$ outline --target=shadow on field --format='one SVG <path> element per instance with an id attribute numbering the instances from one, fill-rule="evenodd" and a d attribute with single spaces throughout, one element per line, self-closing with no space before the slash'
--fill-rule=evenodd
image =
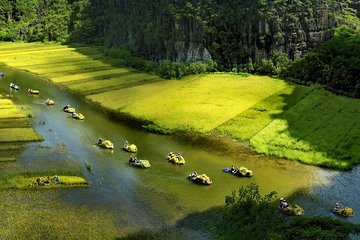
<path id="1" fill-rule="evenodd" d="M 108 54 L 105 49 L 105 48 L 93 46 L 93 45 L 71 43 L 66 44 L 70 47 L 74 48 L 77 53 L 84 55 L 95 60 L 97 60 L 109 65 L 113 67 L 130 67 L 128 62 L 125 59 L 126 56 L 123 56 L 120 54 L 119 58 L 113 58 L 113 56 L 108 56 Z M 120 58 L 123 57 L 125 58 Z"/>
<path id="2" fill-rule="evenodd" d="M 360 118 L 360 100 L 335 95 L 322 89 L 321 87 L 308 87 L 295 85 L 292 93 L 288 95 L 284 94 L 280 95 L 283 105 L 281 113 L 271 115 L 273 121 L 270 123 L 255 136 L 251 139 L 251 143 L 254 148 L 261 153 L 278 157 L 299 160 L 304 163 L 326 167 L 340 169 L 349 169 L 355 164 L 360 163 L 360 127 L 358 119 Z"/>

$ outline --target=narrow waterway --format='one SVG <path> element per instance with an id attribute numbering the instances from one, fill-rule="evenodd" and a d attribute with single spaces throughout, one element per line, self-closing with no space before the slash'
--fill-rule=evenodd
<path id="1" fill-rule="evenodd" d="M 51 169 L 71 161 L 82 167 L 85 176 L 92 184 L 92 188 L 64 190 L 60 201 L 73 205 L 102 206 L 121 216 L 126 216 L 126 223 L 150 228 L 173 224 L 192 213 L 205 211 L 211 207 L 224 205 L 225 196 L 233 191 L 252 182 L 257 183 L 262 193 L 268 193 L 274 190 L 278 192 L 278 196 L 289 196 L 305 209 L 305 214 L 332 216 L 331 209 L 335 201 L 353 207 L 355 212 L 360 211 L 360 168 L 345 172 L 335 171 L 299 164 L 298 162 L 264 157 L 245 150 L 240 151 L 222 152 L 207 145 L 171 136 L 166 136 L 149 133 L 141 129 L 133 128 L 110 116 L 97 108 L 86 103 L 79 97 L 62 90 L 58 87 L 34 75 L 1 66 L 0 70 L 6 72 L 6 77 L 0 80 L 0 92 L 12 94 L 14 102 L 33 114 L 33 126 L 46 140 L 40 143 L 29 143 L 17 161 L 17 169 Z M 138 169 L 128 165 L 129 154 L 120 149 L 126 140 L 138 146 L 137 159 L 148 159 L 152 166 L 148 169 Z M 243 165 L 254 171 L 253 178 L 240 178 L 225 173 L 221 170 L 232 165 L 239 166 Z M 214 184 L 210 186 L 200 186 L 187 181 L 186 176 L 193 171 L 206 174 L 212 178 Z M 168 163 L 165 158 L 170 151 L 183 153 L 187 165 L 179 166 Z M 83 121 L 77 121 L 61 110 L 66 103 L 74 107 L 87 118 Z M 100 136 L 115 143 L 115 149 L 111 151 L 99 149 L 95 144 Z M 40 96 L 30 96 L 26 93 L 28 88 L 40 90 Z M 48 97 L 56 101 L 56 105 L 50 109 L 44 103 Z M 21 90 L 17 92 L 9 90 L 10 81 L 20 86 Z M 93 172 L 88 172 L 85 167 L 85 162 L 93 165 Z M 359 214 L 345 221 L 360 222 Z"/>

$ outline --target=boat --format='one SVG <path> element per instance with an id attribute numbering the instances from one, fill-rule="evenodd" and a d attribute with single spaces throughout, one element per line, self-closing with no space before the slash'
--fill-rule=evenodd
<path id="1" fill-rule="evenodd" d="M 223 171 L 227 173 L 230 173 L 236 176 L 243 177 L 252 177 L 253 175 L 253 171 L 246 168 L 247 167 L 242 166 L 240 167 L 233 168 L 235 167 L 229 168 L 224 168 Z"/>
<path id="2" fill-rule="evenodd" d="M 333 210 L 333 212 L 337 215 L 344 217 L 350 217 L 355 215 L 353 209 L 349 207 L 334 207 Z"/>
<path id="3" fill-rule="evenodd" d="M 126 141 L 123 147 L 123 148 L 125 151 L 134 153 L 137 152 L 137 146 L 134 144 L 130 144 Z"/>
<path id="4" fill-rule="evenodd" d="M 20 87 L 19 86 L 12 83 L 11 82 L 9 86 L 11 86 L 9 87 L 15 90 L 20 90 Z"/>
<path id="5" fill-rule="evenodd" d="M 72 117 L 75 119 L 80 120 L 84 120 L 85 119 L 84 115 L 80 113 L 74 113 L 76 112 L 72 113 Z"/>
<path id="6" fill-rule="evenodd" d="M 111 141 L 100 138 L 98 142 L 98 146 L 102 148 L 109 149 L 114 149 L 114 145 Z"/>
<path id="7" fill-rule="evenodd" d="M 75 108 L 70 107 L 70 105 L 66 105 L 63 107 L 63 111 L 68 113 L 72 113 L 76 112 Z"/>
<path id="8" fill-rule="evenodd" d="M 291 204 L 286 207 L 281 207 L 280 205 L 278 206 L 280 210 L 283 213 L 290 216 L 300 216 L 304 214 L 304 209 L 302 209 L 299 205 L 295 204 Z"/>
<path id="9" fill-rule="evenodd" d="M 170 153 L 167 157 L 168 162 L 169 162 L 180 165 L 184 165 L 185 163 L 185 159 L 179 154 L 177 155 L 171 152 Z"/>
<path id="10" fill-rule="evenodd" d="M 28 88 L 28 93 L 32 95 L 38 95 L 40 93 L 39 90 L 29 89 Z"/>
<path id="11" fill-rule="evenodd" d="M 151 165 L 149 161 L 147 160 L 139 160 L 135 158 L 130 158 L 129 162 L 130 164 L 130 165 L 140 168 L 147 168 L 151 167 Z"/>
<path id="12" fill-rule="evenodd" d="M 53 100 L 49 99 L 48 98 L 45 102 L 46 105 L 54 105 L 55 103 Z"/>
<path id="13" fill-rule="evenodd" d="M 211 179 L 205 174 L 197 174 L 196 172 L 191 174 L 186 178 L 195 183 L 196 183 L 204 185 L 211 185 L 213 183 Z"/>

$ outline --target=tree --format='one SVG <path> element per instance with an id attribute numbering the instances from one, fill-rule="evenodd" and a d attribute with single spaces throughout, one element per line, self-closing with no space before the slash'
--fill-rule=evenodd
<path id="1" fill-rule="evenodd" d="M 360 234 L 360 225 L 333 219 L 328 217 L 318 217 L 320 216 L 308 217 L 300 216 L 288 217 L 279 213 L 278 208 L 274 202 L 276 195 L 274 191 L 264 196 L 260 196 L 258 184 L 251 184 L 245 187 L 241 187 L 237 192 L 232 192 L 230 196 L 226 196 L 223 217 L 220 221 L 215 223 L 215 233 L 219 239 L 254 239 L 295 240 L 307 240 L 311 239 L 322 240 L 341 240 L 350 239 L 350 234 L 357 236 Z"/>
<path id="2" fill-rule="evenodd" d="M 245 187 L 241 187 L 237 192 L 232 192 L 230 196 L 226 196 L 224 214 L 222 222 L 219 225 L 217 233 L 221 239 L 271 239 L 270 236 L 276 235 L 276 230 L 280 220 L 275 213 L 276 206 L 272 202 L 276 196 L 276 192 L 272 192 L 264 196 L 260 196 L 258 184 L 251 184 Z"/>

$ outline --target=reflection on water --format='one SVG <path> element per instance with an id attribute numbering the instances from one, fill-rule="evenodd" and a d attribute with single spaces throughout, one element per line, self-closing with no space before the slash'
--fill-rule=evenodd
<path id="1" fill-rule="evenodd" d="M 152 227 L 156 224 L 173 223 L 191 213 L 203 211 L 215 206 L 223 205 L 225 196 L 241 187 L 253 182 L 258 184 L 262 193 L 268 193 L 274 190 L 281 196 L 296 194 L 292 200 L 300 204 L 305 210 L 305 214 L 314 214 L 331 215 L 331 208 L 336 201 L 352 207 L 356 210 L 360 209 L 359 194 L 359 167 L 350 172 L 333 171 L 300 164 L 295 161 L 288 161 L 256 155 L 247 150 L 237 151 L 221 151 L 209 144 L 198 144 L 195 138 L 180 139 L 179 137 L 158 135 L 130 127 L 107 115 L 100 110 L 83 102 L 78 98 L 34 76 L 24 72 L 5 69 L 7 75 L 5 79 L 0 80 L 0 91 L 9 93 L 9 83 L 13 82 L 22 88 L 17 92 L 12 91 L 14 102 L 27 108 L 34 114 L 33 127 L 46 139 L 42 143 L 30 143 L 13 168 L 26 169 L 48 169 L 71 166 L 71 161 L 80 166 L 86 177 L 92 184 L 91 189 L 74 189 L 63 191 L 61 199 L 71 205 L 103 206 L 118 214 L 125 223 Z M 138 169 L 127 165 L 130 154 L 125 152 L 120 148 L 126 140 L 137 145 L 139 150 L 136 155 L 138 159 L 148 159 L 152 166 L 148 169 Z M 244 165 L 255 173 L 252 178 L 240 178 L 223 172 L 222 169 L 232 165 L 239 166 Z M 206 174 L 212 178 L 214 184 L 210 186 L 200 186 L 187 181 L 185 176 L 194 171 Z M 182 166 L 174 165 L 167 162 L 166 157 L 170 151 L 179 152 L 185 157 L 186 164 Z M 61 110 L 65 104 L 69 104 L 86 117 L 85 121 L 77 121 Z M 115 145 L 114 151 L 107 151 L 97 147 L 96 143 L 99 136 L 111 140 Z M 40 95 L 36 97 L 27 95 L 25 88 L 40 89 Z M 56 103 L 51 109 L 45 105 L 46 98 L 52 98 Z M 93 166 L 93 172 L 86 171 L 85 161 Z M 356 216 L 348 221 L 356 222 L 360 219 Z"/>

